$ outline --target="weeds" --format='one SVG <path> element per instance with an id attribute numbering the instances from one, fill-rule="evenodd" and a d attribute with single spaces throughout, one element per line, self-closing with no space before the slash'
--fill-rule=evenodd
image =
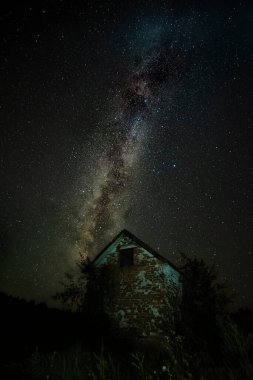
<path id="1" fill-rule="evenodd" d="M 77 345 L 64 352 L 41 353 L 37 348 L 35 353 L 28 359 L 22 369 L 23 373 L 26 373 L 28 379 L 69 380 L 194 380 L 244 380 L 252 378 L 250 374 L 252 374 L 252 366 L 248 362 L 247 375 L 243 376 L 240 367 L 230 367 L 227 365 L 217 366 L 207 353 L 203 352 L 199 358 L 191 356 L 184 352 L 184 348 L 181 340 L 177 345 L 177 349 L 182 348 L 180 355 L 169 352 L 167 358 L 158 359 L 154 356 L 140 352 L 117 355 L 107 352 L 103 346 L 99 353 L 92 353 L 80 345 Z"/>

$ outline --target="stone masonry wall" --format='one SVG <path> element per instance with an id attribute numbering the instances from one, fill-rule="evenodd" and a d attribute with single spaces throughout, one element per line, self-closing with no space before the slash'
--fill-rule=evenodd
<path id="1" fill-rule="evenodd" d="M 174 295 L 178 294 L 180 287 L 178 273 L 165 261 L 159 259 L 141 247 L 136 246 L 134 249 L 134 264 L 130 266 L 124 267 L 119 267 L 118 248 L 111 255 L 107 255 L 106 260 L 99 266 L 105 266 L 109 274 L 108 278 L 109 283 L 105 290 L 105 308 L 110 318 L 114 330 L 120 330 L 121 334 L 126 333 L 129 337 L 129 332 L 133 337 L 145 338 L 163 335 L 166 328 L 165 324 L 167 319 L 173 316 L 172 306 L 170 301 Z M 171 292 L 171 298 L 168 293 Z"/>

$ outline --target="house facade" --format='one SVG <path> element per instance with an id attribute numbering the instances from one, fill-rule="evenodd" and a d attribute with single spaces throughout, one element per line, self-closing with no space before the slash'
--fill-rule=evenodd
<path id="1" fill-rule="evenodd" d="M 104 308 L 106 313 L 109 317 L 112 328 L 118 334 L 130 336 L 129 334 L 137 338 L 153 338 L 163 336 L 166 331 L 168 323 L 172 322 L 176 314 L 176 309 L 181 298 L 182 287 L 181 280 L 181 275 L 174 265 L 128 231 L 123 229 L 115 238 L 93 261 L 93 265 L 107 273 L 105 285 L 102 290 L 104 299 Z"/>

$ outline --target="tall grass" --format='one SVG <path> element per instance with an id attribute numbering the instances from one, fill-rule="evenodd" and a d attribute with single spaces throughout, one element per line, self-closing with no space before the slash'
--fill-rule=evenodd
<path id="1" fill-rule="evenodd" d="M 158 380 L 243 380 L 252 379 L 253 370 L 250 361 L 246 362 L 247 368 L 244 372 L 240 366 L 229 363 L 225 363 L 218 366 L 206 351 L 198 356 L 186 354 L 181 343 L 180 343 L 183 352 L 177 353 L 168 351 L 166 356 L 160 357 L 149 353 L 139 352 L 121 353 L 109 352 L 103 346 L 99 352 L 92 352 L 79 343 L 66 350 L 59 352 L 42 353 L 37 349 L 21 368 L 27 379 L 70 380 Z"/>

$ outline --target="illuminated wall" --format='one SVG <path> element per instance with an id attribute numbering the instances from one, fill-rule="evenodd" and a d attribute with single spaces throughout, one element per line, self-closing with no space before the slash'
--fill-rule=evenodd
<path id="1" fill-rule="evenodd" d="M 127 233 L 122 232 L 111 245 L 108 246 L 99 256 L 94 263 L 98 268 L 102 268 L 108 272 L 107 283 L 104 289 L 105 303 L 105 309 L 110 318 L 114 330 L 118 330 L 123 334 L 131 334 L 135 337 L 153 337 L 162 335 L 175 316 L 175 307 L 180 301 L 181 290 L 180 273 L 165 259 L 157 255 L 145 248 Z"/>

